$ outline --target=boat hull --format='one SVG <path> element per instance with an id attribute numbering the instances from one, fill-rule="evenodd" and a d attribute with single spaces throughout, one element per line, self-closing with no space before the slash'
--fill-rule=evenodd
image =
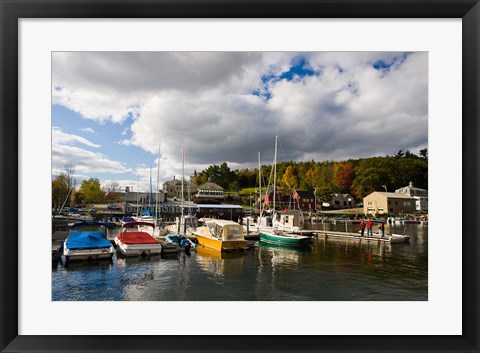
<path id="1" fill-rule="evenodd" d="M 63 254 L 65 258 L 71 261 L 97 260 L 104 259 L 111 259 L 115 251 L 112 245 L 110 248 L 81 249 L 69 249 L 68 247 L 64 246 Z"/>
<path id="2" fill-rule="evenodd" d="M 294 234 L 290 235 L 284 235 L 266 232 L 259 232 L 260 240 L 269 243 L 282 245 L 297 246 L 301 246 L 311 244 L 312 238 L 307 236 L 297 235 Z"/>
<path id="3" fill-rule="evenodd" d="M 248 243 L 244 240 L 240 240 L 224 241 L 208 237 L 202 235 L 196 234 L 197 238 L 199 244 L 207 248 L 212 249 L 219 251 L 227 251 L 244 250 L 248 249 Z"/>
<path id="4" fill-rule="evenodd" d="M 114 241 L 117 247 L 117 250 L 122 254 L 127 257 L 143 256 L 152 255 L 158 255 L 162 253 L 162 247 L 160 243 L 156 244 L 125 244 L 116 237 Z"/>

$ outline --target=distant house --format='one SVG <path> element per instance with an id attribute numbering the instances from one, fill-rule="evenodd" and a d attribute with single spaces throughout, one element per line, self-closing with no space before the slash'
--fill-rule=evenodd
<path id="1" fill-rule="evenodd" d="M 428 212 L 428 190 L 419 188 L 414 186 L 412 182 L 410 182 L 408 186 L 395 190 L 395 193 L 399 193 L 401 194 L 408 195 L 415 198 L 416 200 L 416 211 L 419 212 Z"/>
<path id="2" fill-rule="evenodd" d="M 397 216 L 400 214 L 413 213 L 416 211 L 416 199 L 408 195 L 400 193 L 384 192 L 373 192 L 367 196 L 363 200 L 364 214 L 376 215 L 381 214 L 385 214 Z"/>
<path id="3" fill-rule="evenodd" d="M 289 209 L 293 206 L 292 203 L 292 198 L 288 195 L 284 195 L 280 190 L 276 189 L 275 198 L 275 208 L 278 209 Z M 273 190 L 270 190 L 267 194 L 262 196 L 263 204 L 268 206 L 273 207 L 273 198 L 274 194 Z"/>
<path id="4" fill-rule="evenodd" d="M 217 204 L 221 203 L 225 200 L 224 191 L 222 187 L 215 183 L 209 181 L 198 187 L 197 194 L 194 195 L 194 202 L 204 204 Z"/>
<path id="5" fill-rule="evenodd" d="M 332 194 L 331 195 L 330 206 L 334 208 L 351 208 L 355 207 L 355 202 L 354 197 L 348 194 L 334 193 Z"/>
<path id="6" fill-rule="evenodd" d="M 137 214 L 141 212 L 146 211 L 150 208 L 153 213 L 154 209 L 157 203 L 156 200 L 157 195 L 154 193 L 151 194 L 147 192 L 136 192 L 130 191 L 128 187 L 126 189 L 125 199 L 123 205 L 124 213 L 127 215 Z M 158 205 L 163 204 L 166 200 L 166 196 L 164 191 L 160 190 L 158 194 Z"/>
<path id="7" fill-rule="evenodd" d="M 166 194 L 168 198 L 182 199 L 182 181 L 174 177 L 174 179 L 169 181 L 164 182 L 163 186 L 163 190 Z M 198 191 L 197 185 L 188 180 L 184 180 L 183 183 L 184 200 L 190 200 L 191 198 L 190 196 L 194 194 Z"/>
<path id="8" fill-rule="evenodd" d="M 315 196 L 313 191 L 309 191 L 295 190 L 292 197 L 295 203 L 295 206 L 304 211 L 311 211 L 316 209 L 316 205 Z"/>

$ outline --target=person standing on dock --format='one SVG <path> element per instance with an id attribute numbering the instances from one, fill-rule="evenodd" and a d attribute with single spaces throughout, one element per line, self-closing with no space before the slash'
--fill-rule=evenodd
<path id="1" fill-rule="evenodd" d="M 359 222 L 360 221 L 361 235 L 363 238 L 364 234 L 365 228 L 365 223 L 363 219 L 364 218 L 360 218 Z"/>
<path id="2" fill-rule="evenodd" d="M 385 224 L 386 223 L 382 222 L 381 221 L 380 228 L 381 237 L 384 237 L 385 233 Z"/>
<path id="3" fill-rule="evenodd" d="M 372 220 L 369 217 L 366 223 L 367 229 L 367 236 L 373 236 L 372 228 L 373 224 Z"/>

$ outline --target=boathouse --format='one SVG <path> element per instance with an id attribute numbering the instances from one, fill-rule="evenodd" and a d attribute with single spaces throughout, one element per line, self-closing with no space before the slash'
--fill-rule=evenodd
<path id="1" fill-rule="evenodd" d="M 380 192 L 374 191 L 363 199 L 364 214 L 376 215 L 385 214 L 397 216 L 401 214 L 410 213 L 415 213 L 416 199 L 408 195 L 400 193 L 384 192 Z"/>
<path id="2" fill-rule="evenodd" d="M 225 200 L 224 191 L 222 187 L 215 183 L 209 181 L 198 187 L 198 192 L 194 196 L 194 203 L 213 204 L 217 204 L 221 203 Z"/>
<path id="3" fill-rule="evenodd" d="M 395 193 L 399 193 L 403 194 L 408 195 L 416 199 L 416 211 L 419 212 L 428 212 L 428 190 L 416 187 L 414 187 L 413 182 L 410 182 L 409 185 L 396 190 L 395 189 Z"/>

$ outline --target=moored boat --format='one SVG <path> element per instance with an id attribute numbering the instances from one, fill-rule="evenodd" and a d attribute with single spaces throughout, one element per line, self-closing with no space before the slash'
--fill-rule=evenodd
<path id="1" fill-rule="evenodd" d="M 140 222 L 130 222 L 123 225 L 119 233 L 114 240 L 118 250 L 125 256 L 141 256 L 161 254 L 162 250 L 162 245 L 147 232 L 143 228 L 152 228 L 152 234 L 155 227 L 154 223 Z"/>
<path id="2" fill-rule="evenodd" d="M 194 251 L 195 249 L 195 243 L 194 243 L 186 236 L 181 234 L 175 233 L 168 233 L 165 237 L 166 242 L 171 243 L 178 244 L 179 249 L 185 251 Z"/>
<path id="3" fill-rule="evenodd" d="M 299 213 L 297 212 L 284 213 L 280 220 L 277 220 L 276 205 L 276 174 L 277 154 L 278 134 L 275 139 L 275 150 L 273 168 L 274 168 L 273 172 L 274 178 L 273 186 L 274 190 L 273 195 L 273 206 L 272 210 L 273 230 L 263 230 L 259 231 L 260 240 L 265 242 L 277 244 L 283 244 L 293 246 L 300 246 L 305 244 L 309 244 L 312 240 L 310 236 L 288 233 L 286 231 L 299 231 L 299 226 L 295 220 L 299 222 Z"/>
<path id="4" fill-rule="evenodd" d="M 204 225 L 197 227 L 194 233 L 197 239 L 199 244 L 205 247 L 220 251 L 225 251 L 244 250 L 248 249 L 248 245 L 243 235 L 243 227 L 239 224 L 233 221 L 214 219 L 204 219 L 198 221 L 203 221 Z"/>
<path id="5" fill-rule="evenodd" d="M 80 222 L 71 226 L 69 235 L 63 245 L 63 254 L 67 262 L 74 260 L 86 260 L 111 259 L 115 251 L 111 243 L 107 238 L 106 233 L 108 228 L 108 224 L 97 222 Z"/>
<path id="6" fill-rule="evenodd" d="M 311 244 L 312 240 L 312 237 L 308 236 L 278 231 L 267 232 L 262 230 L 259 234 L 260 240 L 269 243 L 282 245 L 295 246 L 301 246 Z"/>

